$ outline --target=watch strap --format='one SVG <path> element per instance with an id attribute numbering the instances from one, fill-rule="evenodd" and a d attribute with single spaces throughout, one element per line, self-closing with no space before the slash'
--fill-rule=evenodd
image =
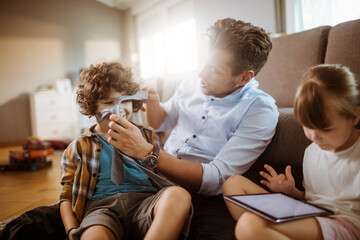
<path id="1" fill-rule="evenodd" d="M 153 145 L 153 149 L 151 154 L 154 155 L 159 158 L 159 154 L 160 150 L 158 146 L 157 145 Z"/>

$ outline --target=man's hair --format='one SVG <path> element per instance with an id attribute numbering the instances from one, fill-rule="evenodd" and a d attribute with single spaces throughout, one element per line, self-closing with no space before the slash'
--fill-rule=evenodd
<path id="1" fill-rule="evenodd" d="M 266 62 L 269 53 L 272 48 L 272 43 L 268 34 L 261 28 L 251 25 L 253 24 L 230 18 L 227 18 L 216 21 L 213 26 L 210 26 L 208 30 L 209 44 L 210 49 L 218 49 L 225 50 L 233 54 L 234 58 L 231 64 L 232 74 L 235 76 L 245 71 L 252 70 L 255 75 L 259 72 Z"/>
<path id="2" fill-rule="evenodd" d="M 76 99 L 81 109 L 81 113 L 90 117 L 97 113 L 97 101 L 101 99 L 105 99 L 109 97 L 110 89 L 112 88 L 117 91 L 126 95 L 132 95 L 140 90 L 140 85 L 133 80 L 131 69 L 124 66 L 118 62 L 104 62 L 95 66 L 91 65 L 89 68 L 82 70 L 79 78 L 79 82 L 77 90 L 77 97 Z M 141 108 L 143 102 L 133 100 L 133 111 L 136 112 Z"/>
<path id="3" fill-rule="evenodd" d="M 339 64 L 331 64 L 327 65 L 323 64 L 310 68 L 303 78 L 302 82 L 298 88 L 294 103 L 294 113 L 296 118 L 299 123 L 311 129 L 325 129 L 330 127 L 329 113 L 339 114 L 345 117 L 351 118 L 356 116 L 356 110 L 360 105 L 360 96 L 358 86 L 353 74 L 352 74 L 348 68 Z"/>

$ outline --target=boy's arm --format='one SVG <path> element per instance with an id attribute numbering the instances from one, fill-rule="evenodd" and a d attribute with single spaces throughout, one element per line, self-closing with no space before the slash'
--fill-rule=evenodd
<path id="1" fill-rule="evenodd" d="M 76 172 L 77 161 L 75 160 L 77 155 L 76 152 L 76 145 L 73 141 L 67 148 L 64 152 L 61 161 L 61 173 L 60 182 L 62 187 L 59 199 L 60 205 L 60 214 L 67 234 L 70 228 L 76 228 L 80 225 L 75 214 L 72 209 L 72 190 L 74 178 L 75 170 Z M 69 240 L 73 238 L 69 236 Z"/>
<path id="2" fill-rule="evenodd" d="M 60 212 L 61 218 L 63 222 L 65 229 L 66 233 L 70 234 L 69 235 L 69 239 L 72 239 L 71 234 L 72 231 L 68 232 L 70 228 L 78 228 L 79 226 L 79 222 L 76 217 L 74 212 L 72 210 L 71 202 L 69 201 L 62 201 L 60 205 Z"/>

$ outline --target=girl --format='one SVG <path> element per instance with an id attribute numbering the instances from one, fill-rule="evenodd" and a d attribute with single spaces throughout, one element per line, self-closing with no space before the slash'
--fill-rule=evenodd
<path id="1" fill-rule="evenodd" d="M 334 211 L 335 215 L 327 217 L 319 217 L 307 218 L 284 223 L 272 223 L 229 202 L 226 203 L 234 219 L 238 220 L 235 230 L 235 235 L 239 239 L 360 239 L 360 133 L 356 128 L 359 122 L 360 114 L 360 96 L 358 87 L 353 75 L 346 67 L 339 65 L 319 65 L 309 69 L 297 91 L 294 106 L 294 112 L 297 120 L 303 127 L 305 134 L 313 143 L 306 149 L 303 162 L 304 187 L 305 191 L 297 190 L 291 171 L 291 167 L 287 166 L 284 174 L 277 174 L 271 166 L 264 165 L 268 173 L 260 172 L 261 176 L 266 179 L 260 182 L 274 192 L 282 192 L 292 196 Z M 266 193 L 267 191 L 244 177 L 240 176 L 233 176 L 225 182 L 223 189 L 223 195 L 259 193 Z"/>

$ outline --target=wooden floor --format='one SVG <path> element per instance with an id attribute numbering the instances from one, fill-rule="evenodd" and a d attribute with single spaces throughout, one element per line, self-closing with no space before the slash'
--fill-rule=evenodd
<path id="1" fill-rule="evenodd" d="M 21 214 L 38 206 L 51 205 L 57 203 L 58 198 L 61 187 L 59 182 L 60 174 L 60 162 L 62 151 L 56 151 L 54 155 L 48 156 L 52 161 L 52 166 L 35 171 L 12 171 L 0 172 L 0 221 L 4 220 L 13 216 Z M 21 147 L 9 147 L 7 148 L 0 148 L 0 164 L 7 164 L 9 156 L 9 149 L 21 149 Z"/>

